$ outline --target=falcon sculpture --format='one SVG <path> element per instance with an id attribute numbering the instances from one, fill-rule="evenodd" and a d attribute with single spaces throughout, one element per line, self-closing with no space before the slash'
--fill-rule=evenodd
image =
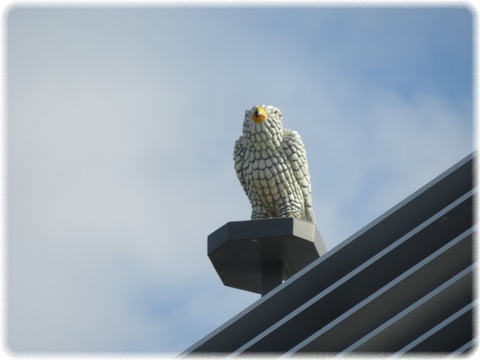
<path id="1" fill-rule="evenodd" d="M 282 113 L 278 107 L 261 105 L 245 111 L 245 117 L 243 123 L 243 135 L 236 141 L 234 149 L 234 157 L 236 174 L 252 206 L 251 219 L 259 219 L 279 217 L 293 217 L 303 219 L 315 223 L 312 206 L 311 185 L 305 148 L 299 134 L 295 131 L 284 129 L 282 123 Z"/>

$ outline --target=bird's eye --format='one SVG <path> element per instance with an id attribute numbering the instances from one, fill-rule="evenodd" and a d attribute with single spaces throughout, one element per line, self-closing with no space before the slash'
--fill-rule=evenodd
<path id="1" fill-rule="evenodd" d="M 278 110 L 274 110 L 274 114 L 278 117 L 281 118 L 282 116 L 281 112 Z"/>

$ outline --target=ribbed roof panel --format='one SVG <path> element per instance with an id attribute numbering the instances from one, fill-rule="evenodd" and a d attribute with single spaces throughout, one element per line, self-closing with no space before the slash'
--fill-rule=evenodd
<path id="1" fill-rule="evenodd" d="M 292 354 L 299 352 L 396 352 L 400 354 L 412 351 L 464 352 L 472 348 L 472 310 L 474 305 L 472 291 L 472 246 L 475 229 L 473 222 L 473 169 L 474 153 L 461 161 L 355 234 L 296 274 L 225 324 L 185 351 L 184 355 L 196 353 L 215 352 L 238 354 L 262 352 Z"/>

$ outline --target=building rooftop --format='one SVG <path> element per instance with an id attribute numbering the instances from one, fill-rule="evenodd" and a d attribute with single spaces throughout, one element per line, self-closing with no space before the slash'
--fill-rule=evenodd
<path id="1" fill-rule="evenodd" d="M 220 353 L 243 354 L 260 352 L 286 354 L 313 352 L 351 353 L 356 352 L 385 352 L 401 354 L 409 352 L 466 352 L 473 348 L 472 312 L 474 305 L 472 286 L 473 261 L 472 246 L 475 227 L 473 220 L 473 200 L 475 192 L 473 181 L 473 165 L 475 154 L 471 154 L 337 246 L 312 262 L 266 294 L 252 305 L 186 350 L 183 354 Z"/>

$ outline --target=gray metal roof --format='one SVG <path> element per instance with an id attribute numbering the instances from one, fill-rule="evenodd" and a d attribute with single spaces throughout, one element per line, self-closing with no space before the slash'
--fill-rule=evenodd
<path id="1" fill-rule="evenodd" d="M 475 228 L 473 222 L 473 169 L 474 154 L 471 154 L 333 249 L 314 261 L 239 314 L 186 350 L 183 355 L 213 352 L 240 354 L 259 352 L 293 354 L 299 352 L 390 352 L 401 354 L 414 351 L 465 352 L 473 347 L 472 314 L 473 309 L 472 278 L 473 268 L 472 245 Z"/>

